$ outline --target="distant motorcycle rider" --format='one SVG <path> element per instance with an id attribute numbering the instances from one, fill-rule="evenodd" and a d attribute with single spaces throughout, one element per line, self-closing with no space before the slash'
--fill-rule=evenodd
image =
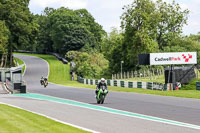
<path id="1" fill-rule="evenodd" d="M 48 84 L 48 80 L 45 76 L 44 81 L 44 88 L 45 86 L 45 89 Z"/>
<path id="2" fill-rule="evenodd" d="M 41 85 L 45 84 L 44 83 L 44 77 L 42 76 L 40 80 Z"/>
<path id="3" fill-rule="evenodd" d="M 43 81 L 48 82 L 48 79 L 46 78 L 43 79 L 45 80 Z"/>
<path id="4" fill-rule="evenodd" d="M 42 76 L 40 80 L 41 85 L 45 85 L 44 84 L 46 81 L 48 85 L 48 80 L 45 76 L 45 78 Z"/>
<path id="5" fill-rule="evenodd" d="M 101 80 L 98 84 L 96 88 L 96 92 L 95 90 L 96 96 L 97 96 L 99 90 L 103 85 L 107 91 L 108 90 L 107 85 L 105 82 L 105 79 L 103 78 L 101 78 Z"/>

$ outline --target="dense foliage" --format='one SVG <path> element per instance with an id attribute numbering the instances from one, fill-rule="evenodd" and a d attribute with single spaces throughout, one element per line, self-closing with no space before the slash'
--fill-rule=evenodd
<path id="1" fill-rule="evenodd" d="M 8 43 L 8 39 L 9 31 L 6 26 L 4 21 L 1 21 L 0 19 L 0 60 L 1 58 L 0 63 L 0 67 L 4 67 L 8 64 L 6 63 L 7 61 L 8 47 L 7 48 Z"/>
<path id="2" fill-rule="evenodd" d="M 33 22 L 33 16 L 30 12 L 28 7 L 29 1 L 30 0 L 1 0 L 0 3 L 0 20 L 2 20 L 4 21 L 6 26 L 10 32 L 10 34 L 8 40 L 8 58 L 10 66 L 12 66 L 12 53 L 14 49 L 17 49 L 24 48 L 28 47 L 35 42 L 35 33 L 36 35 L 38 25 L 34 23 Z"/>
<path id="3" fill-rule="evenodd" d="M 106 74 L 106 70 L 108 66 L 108 61 L 105 59 L 103 54 L 99 53 L 93 53 L 89 54 L 86 52 L 73 51 L 69 51 L 66 55 L 66 57 L 69 61 L 73 61 L 76 64 L 74 68 L 74 72 L 75 70 L 77 74 L 83 77 L 94 78 L 99 78 L 104 75 Z"/>
<path id="4" fill-rule="evenodd" d="M 37 50 L 49 52 L 56 52 L 62 54 L 60 55 L 65 55 L 67 51 L 73 50 L 77 50 L 84 49 L 85 51 L 89 51 L 93 49 L 98 49 L 99 46 L 103 36 L 105 33 L 102 28 L 99 24 L 95 22 L 95 20 L 91 15 L 86 9 L 74 10 L 73 10 L 63 7 L 56 10 L 51 8 L 47 8 L 44 10 L 44 14 L 40 16 L 36 16 L 36 20 L 40 26 L 40 30 L 38 38 L 38 45 Z"/>
<path id="5" fill-rule="evenodd" d="M 0 63 L 1 67 L 5 67 L 7 63 L 12 67 L 12 53 L 14 49 L 18 49 L 42 52 L 55 52 L 68 59 L 76 63 L 75 71 L 80 75 L 87 77 L 99 77 L 103 75 L 109 75 L 120 72 L 121 61 L 124 61 L 123 68 L 124 71 L 128 71 L 141 68 L 138 64 L 137 58 L 139 53 L 160 52 L 171 52 L 194 51 L 198 51 L 198 63 L 200 63 L 200 34 L 185 36 L 182 33 L 182 28 L 187 22 L 189 11 L 181 9 L 180 5 L 173 1 L 172 3 L 168 3 L 162 0 L 133 0 L 132 4 L 124 6 L 122 15 L 121 16 L 121 32 L 114 28 L 108 35 L 103 29 L 102 26 L 97 23 L 92 15 L 85 9 L 74 10 L 62 7 L 58 9 L 49 8 L 45 8 L 41 15 L 33 15 L 28 9 L 29 0 L 0 0 Z"/>
<path id="6" fill-rule="evenodd" d="M 122 21 L 122 25 L 121 26 L 124 32 L 124 42 L 122 43 L 123 55 L 123 59 L 125 63 L 125 66 L 127 70 L 133 69 L 137 63 L 137 57 L 139 53 L 144 53 L 157 52 L 167 46 L 171 45 L 171 40 L 175 39 L 181 35 L 183 25 L 186 23 L 187 18 L 188 10 L 181 10 L 180 6 L 174 2 L 170 4 L 168 4 L 159 0 L 155 2 L 151 0 L 135 0 L 132 4 L 124 7 L 124 12 L 121 17 Z"/>

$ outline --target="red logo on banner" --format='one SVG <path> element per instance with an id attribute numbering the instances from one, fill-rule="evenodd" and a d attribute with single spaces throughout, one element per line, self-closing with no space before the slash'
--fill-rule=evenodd
<path id="1" fill-rule="evenodd" d="M 192 59 L 192 55 L 188 54 L 188 57 L 183 54 L 182 55 L 185 60 L 185 62 L 188 62 L 190 58 L 191 59 Z"/>

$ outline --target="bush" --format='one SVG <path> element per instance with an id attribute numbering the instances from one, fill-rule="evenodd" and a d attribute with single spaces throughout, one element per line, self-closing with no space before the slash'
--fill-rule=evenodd
<path id="1" fill-rule="evenodd" d="M 189 84 L 185 85 L 184 84 L 181 88 L 181 90 L 196 90 L 196 82 L 200 80 L 197 79 L 194 79 L 190 81 Z"/>
<path id="2" fill-rule="evenodd" d="M 108 60 L 105 59 L 103 54 L 99 53 L 93 53 L 89 54 L 86 52 L 73 51 L 69 51 L 66 55 L 65 57 L 69 60 L 74 62 L 76 64 L 74 70 L 77 74 L 83 77 L 90 78 L 99 78 L 104 75 L 106 70 L 107 70 L 108 66 Z"/>

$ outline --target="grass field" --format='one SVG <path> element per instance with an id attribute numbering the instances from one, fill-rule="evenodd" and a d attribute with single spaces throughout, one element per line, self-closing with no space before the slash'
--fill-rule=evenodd
<path id="1" fill-rule="evenodd" d="M 96 86 L 92 85 L 88 85 L 80 83 L 79 83 L 76 81 L 72 81 L 68 80 L 70 79 L 69 69 L 70 69 L 69 65 L 65 65 L 61 63 L 63 62 L 57 60 L 54 56 L 48 55 L 27 54 L 26 54 L 23 55 L 30 55 L 39 57 L 45 59 L 49 64 L 50 68 L 50 72 L 49 81 L 53 83 L 64 85 L 68 86 L 85 88 L 96 89 Z M 173 96 L 178 97 L 193 98 L 200 99 L 200 91 L 195 90 L 195 81 L 193 81 L 193 86 L 189 86 L 188 87 L 192 87 L 192 90 L 187 90 L 187 86 L 186 88 L 185 86 L 184 90 L 174 91 L 169 92 L 167 91 L 149 90 L 145 89 L 133 88 L 115 87 L 113 87 L 109 86 L 109 90 L 113 91 L 128 92 L 142 93 L 146 94 L 150 94 L 166 96 Z"/>
<path id="2" fill-rule="evenodd" d="M 163 83 L 165 82 L 164 75 L 160 75 L 158 76 L 153 76 L 153 78 L 151 79 L 148 77 L 138 77 L 126 79 L 122 79 L 125 81 L 137 81 L 146 82 L 150 82 Z"/>
<path id="3" fill-rule="evenodd" d="M 8 105 L 0 104 L 0 133 L 77 133 L 77 132 L 81 133 L 85 133 L 87 132 L 82 130 L 66 125 L 47 118 L 30 112 L 20 109 L 9 106 Z"/>
<path id="4" fill-rule="evenodd" d="M 15 57 L 13 58 L 19 63 L 17 64 L 21 65 L 25 63 L 20 59 Z M 23 73 L 25 70 L 26 66 L 24 64 L 23 68 Z"/>

